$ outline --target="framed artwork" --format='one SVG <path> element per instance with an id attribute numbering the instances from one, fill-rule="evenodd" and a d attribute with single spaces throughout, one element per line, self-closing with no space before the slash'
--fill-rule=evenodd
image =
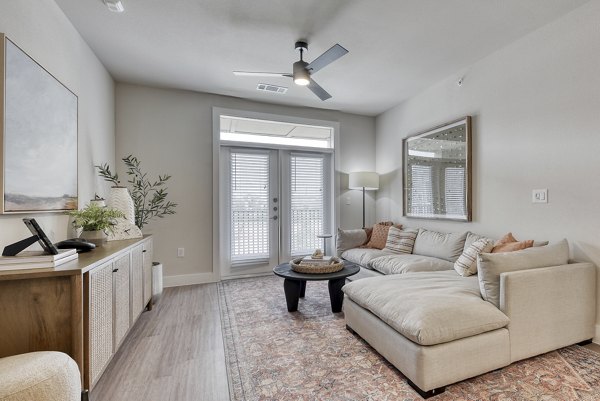
<path id="1" fill-rule="evenodd" d="M 77 151 L 78 135 L 78 97 L 3 34 L 0 34 L 0 94 L 0 121 L 2 176 L 0 189 L 2 197 L 1 214 L 15 213 L 56 212 L 76 210 L 78 206 L 78 155 Z"/>
<path id="2" fill-rule="evenodd" d="M 407 138 L 403 140 L 403 179 L 404 199 L 403 206 L 404 216 L 414 218 L 455 220 L 460 221 L 471 221 L 472 215 L 471 179 L 472 175 L 471 166 L 471 117 L 467 116 L 459 120 L 447 123 Z"/>

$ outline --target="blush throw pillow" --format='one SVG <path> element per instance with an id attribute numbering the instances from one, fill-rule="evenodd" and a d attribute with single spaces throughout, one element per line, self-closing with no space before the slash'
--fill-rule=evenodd
<path id="1" fill-rule="evenodd" d="M 492 303 L 496 306 L 500 308 L 500 276 L 502 273 L 546 267 L 564 265 L 568 263 L 569 255 L 569 248 L 567 240 L 565 239 L 556 243 L 539 247 L 533 247 L 518 251 L 501 253 L 481 253 L 478 257 L 477 266 L 479 283 L 480 289 L 483 299 Z"/>
<path id="2" fill-rule="evenodd" d="M 385 245 L 385 249 L 389 250 L 395 253 L 400 253 L 411 254 L 414 246 L 415 241 L 418 231 L 416 230 L 402 230 L 394 226 L 389 228 L 387 239 Z"/>
<path id="3" fill-rule="evenodd" d="M 493 247 L 493 242 L 486 238 L 480 238 L 471 243 L 463 252 L 454 264 L 454 268 L 461 276 L 466 277 L 477 273 L 477 256 L 482 253 L 489 253 Z"/>
<path id="4" fill-rule="evenodd" d="M 392 225 L 382 224 L 375 224 L 369 241 L 369 242 L 364 246 L 368 248 L 383 249 L 386 245 L 389 230 Z"/>
<path id="5" fill-rule="evenodd" d="M 510 232 L 503 237 L 495 243 L 491 253 L 495 253 L 510 252 L 521 250 L 532 247 L 534 244 L 534 240 L 517 241 Z"/>

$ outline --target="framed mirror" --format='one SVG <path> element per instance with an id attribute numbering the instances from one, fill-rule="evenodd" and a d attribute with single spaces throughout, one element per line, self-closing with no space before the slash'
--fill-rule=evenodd
<path id="1" fill-rule="evenodd" d="M 404 139 L 403 144 L 404 153 L 403 174 L 403 186 L 404 192 L 403 213 L 405 217 L 432 219 L 441 219 L 461 221 L 471 221 L 471 117 L 467 116 L 459 120 L 448 123 Z"/>

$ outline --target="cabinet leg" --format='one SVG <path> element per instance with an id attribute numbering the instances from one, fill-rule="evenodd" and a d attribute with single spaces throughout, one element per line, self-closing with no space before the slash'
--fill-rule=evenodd
<path id="1" fill-rule="evenodd" d="M 81 401 L 89 401 L 89 394 L 88 390 L 83 390 L 81 394 Z"/>

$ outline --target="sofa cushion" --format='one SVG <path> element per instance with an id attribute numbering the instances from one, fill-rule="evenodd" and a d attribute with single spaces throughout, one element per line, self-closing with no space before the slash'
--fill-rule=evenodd
<path id="1" fill-rule="evenodd" d="M 507 272 L 562 265 L 568 263 L 569 255 L 569 248 L 567 240 L 565 239 L 554 244 L 537 247 L 532 247 L 518 251 L 499 253 L 483 253 L 479 255 L 477 264 L 478 276 L 481 294 L 484 299 L 499 307 L 500 289 L 500 275 Z"/>
<path id="2" fill-rule="evenodd" d="M 366 243 L 368 239 L 368 235 L 366 229 L 359 229 L 343 230 L 338 227 L 336 238 L 336 247 L 337 255 L 339 256 L 346 250 L 353 248 L 358 247 Z"/>
<path id="3" fill-rule="evenodd" d="M 400 274 L 412 272 L 436 271 L 445 270 L 449 270 L 453 268 L 453 264 L 450 262 L 442 259 L 420 255 L 408 254 L 395 254 L 376 257 L 369 262 L 369 267 L 384 274 Z"/>
<path id="4" fill-rule="evenodd" d="M 466 247 L 462 254 L 454 264 L 454 269 L 462 276 L 470 276 L 477 273 L 477 256 L 481 253 L 487 253 L 491 251 L 493 247 L 493 241 L 483 237 L 471 243 L 468 248 Z"/>
<path id="5" fill-rule="evenodd" d="M 413 254 L 436 257 L 447 260 L 454 263 L 462 253 L 467 235 L 467 233 L 444 233 L 423 229 L 419 229 L 413 250 Z"/>
<path id="6" fill-rule="evenodd" d="M 393 254 L 391 251 L 383 249 L 383 250 L 378 249 L 364 248 L 354 248 L 345 251 L 341 254 L 342 258 L 349 261 L 360 265 L 364 267 L 370 268 L 369 263 L 372 259 L 381 256 L 386 255 Z"/>
<path id="7" fill-rule="evenodd" d="M 384 249 L 390 250 L 395 253 L 411 254 L 413 249 L 415 240 L 419 230 L 407 230 L 409 229 L 402 230 L 396 227 L 391 226 L 389 230 L 387 239 L 386 244 Z"/>
<path id="8" fill-rule="evenodd" d="M 343 287 L 344 292 L 353 302 L 370 311 L 402 335 L 414 342 L 423 345 L 434 345 L 476 335 L 507 326 L 509 322 L 508 317 L 490 303 L 483 300 L 480 295 L 477 277 L 462 277 L 453 270 L 447 271 L 412 273 L 369 278 L 352 282 Z"/>

